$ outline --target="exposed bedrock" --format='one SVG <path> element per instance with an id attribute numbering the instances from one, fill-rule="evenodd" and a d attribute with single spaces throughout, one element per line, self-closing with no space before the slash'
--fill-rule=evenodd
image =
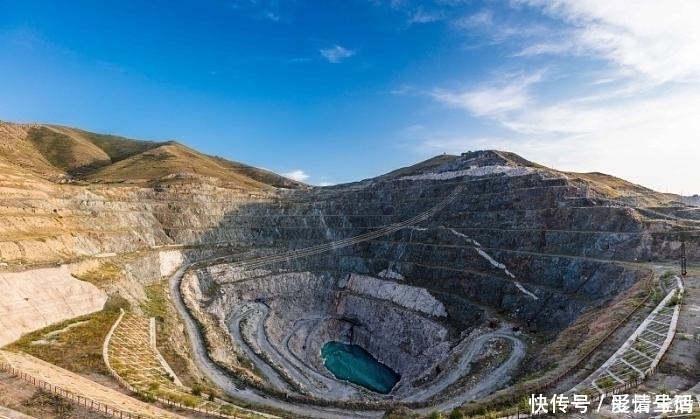
<path id="1" fill-rule="evenodd" d="M 330 341 L 338 341 L 360 345 L 402 377 L 388 397 L 399 398 L 410 395 L 418 388 L 432 382 L 441 366 L 459 361 L 459 352 L 455 349 L 469 334 L 476 325 L 460 329 L 450 324 L 445 306 L 425 289 L 368 276 L 353 274 L 299 272 L 271 274 L 229 282 L 207 284 L 205 277 L 220 276 L 228 267 L 218 266 L 200 271 L 201 295 L 213 295 L 206 310 L 227 325 L 237 352 L 258 358 L 255 363 L 273 386 L 278 382 L 274 376 L 283 377 L 286 382 L 280 391 L 295 391 L 323 400 L 364 400 L 387 397 L 336 380 L 324 366 L 321 357 L 321 346 Z M 481 310 L 477 307 L 471 307 L 474 317 L 479 317 Z M 276 371 L 267 370 L 263 363 Z"/>
<path id="2" fill-rule="evenodd" d="M 453 168 L 441 167 L 443 179 L 426 173 L 385 177 L 342 186 L 296 190 L 247 191 L 224 188 L 194 180 L 189 184 L 156 184 L 151 187 L 128 186 L 80 188 L 27 178 L 4 187 L 0 207 L 0 262 L 13 264 L 52 263 L 104 253 L 124 253 L 159 245 L 177 244 L 210 246 L 225 243 L 235 243 L 243 247 L 298 248 L 357 235 L 387 224 L 401 221 L 432 206 L 461 184 L 463 191 L 457 200 L 430 222 L 433 227 L 444 225 L 470 237 L 486 247 L 517 249 L 551 254 L 572 255 L 621 260 L 676 258 L 680 256 L 680 240 L 684 232 L 697 228 L 696 214 L 681 207 L 633 208 L 618 201 L 587 197 L 583 187 L 558 172 L 504 165 L 478 166 L 493 163 L 482 158 L 478 161 L 459 157 L 452 164 Z M 689 234 L 686 251 L 689 258 L 700 258 L 697 234 Z"/>
<path id="3" fill-rule="evenodd" d="M 506 165 L 479 166 L 460 162 L 452 172 L 399 174 L 337 187 L 279 192 L 270 201 L 239 205 L 223 216 L 217 228 L 203 235 L 234 237 L 247 252 L 229 257 L 228 262 L 199 269 L 183 283 L 198 316 L 214 336 L 215 354 L 221 357 L 230 348 L 229 359 L 248 360 L 262 381 L 279 392 L 299 394 L 322 400 L 430 400 L 463 390 L 451 384 L 471 373 L 460 365 L 492 324 L 522 325 L 526 331 L 542 330 L 550 339 L 590 309 L 600 309 L 649 273 L 626 263 L 645 258 L 667 258 L 677 253 L 679 236 L 674 235 L 677 227 L 610 198 L 588 196 L 587 190 L 563 174 L 541 168 Z M 402 377 L 388 397 L 337 380 L 324 368 L 320 350 L 325 343 L 333 340 L 358 344 Z M 401 226 L 379 237 L 370 233 L 394 223 Z M 440 210 L 409 224 L 404 222 L 441 205 Z M 294 252 L 329 244 L 322 252 Z M 451 377 L 443 371 L 459 371 Z M 457 190 L 456 199 L 447 199 Z"/>

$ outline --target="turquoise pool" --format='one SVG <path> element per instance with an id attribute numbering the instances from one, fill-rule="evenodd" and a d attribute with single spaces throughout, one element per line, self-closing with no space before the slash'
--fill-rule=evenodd
<path id="1" fill-rule="evenodd" d="M 384 394 L 388 394 L 401 377 L 401 376 L 385 365 L 376 360 L 372 355 L 359 346 L 347 344 L 335 341 L 325 343 L 322 348 L 321 352 L 325 367 L 337 378 L 349 381 L 376 392 Z"/>

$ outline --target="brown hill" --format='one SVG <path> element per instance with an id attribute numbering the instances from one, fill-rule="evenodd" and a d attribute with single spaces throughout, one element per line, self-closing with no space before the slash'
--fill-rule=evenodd
<path id="1" fill-rule="evenodd" d="M 304 185 L 262 169 L 200 153 L 176 142 L 164 142 L 140 141 L 112 135 L 98 134 L 64 126 L 31 124 L 16 124 L 0 122 L 0 159 L 52 181 L 77 181 L 124 184 L 154 183 L 204 177 L 208 181 L 241 188 L 262 189 L 273 187 L 297 188 Z"/>

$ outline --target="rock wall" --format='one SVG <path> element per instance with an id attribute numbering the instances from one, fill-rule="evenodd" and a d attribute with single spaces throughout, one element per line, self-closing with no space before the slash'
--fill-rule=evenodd
<path id="1" fill-rule="evenodd" d="M 333 340 L 358 344 L 404 377 L 397 387 L 399 393 L 411 392 L 412 383 L 449 357 L 451 350 L 470 330 L 454 331 L 449 324 L 444 306 L 424 289 L 370 276 L 332 272 L 272 272 L 257 270 L 258 275 L 244 275 L 242 270 L 226 265 L 219 265 L 197 270 L 197 281 L 189 275 L 187 285 L 190 304 L 194 303 L 216 319 L 214 324 L 226 324 L 232 337 L 216 343 L 215 347 L 234 346 L 236 354 L 257 357 L 268 367 L 258 367 L 262 374 L 270 367 L 291 382 L 300 393 L 323 399 L 328 397 L 327 383 L 317 387 L 319 381 L 333 379 L 321 360 L 321 348 L 327 342 Z M 349 396 L 348 390 L 331 390 L 331 394 Z M 375 397 L 362 393 L 356 397 Z"/>

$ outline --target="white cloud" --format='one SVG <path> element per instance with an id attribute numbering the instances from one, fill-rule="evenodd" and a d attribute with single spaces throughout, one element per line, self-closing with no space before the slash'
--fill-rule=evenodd
<path id="1" fill-rule="evenodd" d="M 331 47 L 318 50 L 320 54 L 331 63 L 338 63 L 347 58 L 354 56 L 357 53 L 353 50 L 347 49 L 337 44 Z"/>
<path id="2" fill-rule="evenodd" d="M 515 56 L 526 57 L 547 54 L 560 54 L 572 52 L 577 49 L 576 48 L 575 44 L 571 42 L 560 41 L 547 41 L 541 42 L 527 46 L 515 54 Z"/>
<path id="3" fill-rule="evenodd" d="M 561 170 L 584 172 L 599 171 L 623 178 L 659 191 L 690 194 L 700 193 L 700 171 L 695 170 L 698 155 L 697 134 L 700 130 L 700 120 L 695 113 L 700 107 L 700 88 L 691 92 L 681 92 L 671 95 L 633 103 L 585 106 L 569 104 L 536 108 L 518 113 L 517 117 L 507 121 L 515 130 L 500 137 L 449 133 L 421 134 L 418 150 L 428 155 L 446 152 L 455 154 L 469 150 L 494 149 L 513 151 L 530 160 Z"/>
<path id="4" fill-rule="evenodd" d="M 663 2 L 652 0 L 639 0 L 632 3 L 621 1 L 599 0 L 519 0 L 522 3 L 539 8 L 551 16 L 563 20 L 571 29 L 569 48 L 580 54 L 585 52 L 602 57 L 623 69 L 645 77 L 656 84 L 674 81 L 698 80 L 700 76 L 700 28 L 697 18 L 700 14 L 700 2 L 689 0 L 668 0 Z M 531 46 L 527 53 L 558 53 L 562 51 L 552 50 L 551 41 L 540 45 Z"/>
<path id="5" fill-rule="evenodd" d="M 301 182 L 303 182 L 310 177 L 309 176 L 308 174 L 302 170 L 297 169 L 293 171 L 285 173 L 282 173 L 282 176 Z"/>
<path id="6" fill-rule="evenodd" d="M 530 91 L 530 87 L 542 79 L 543 72 L 539 71 L 531 74 L 506 77 L 502 80 L 491 82 L 473 89 L 459 92 L 437 89 L 433 91 L 431 95 L 440 102 L 450 106 L 464 109 L 477 116 L 485 116 L 499 119 L 505 113 L 521 109 L 531 104 L 532 100 Z"/>

